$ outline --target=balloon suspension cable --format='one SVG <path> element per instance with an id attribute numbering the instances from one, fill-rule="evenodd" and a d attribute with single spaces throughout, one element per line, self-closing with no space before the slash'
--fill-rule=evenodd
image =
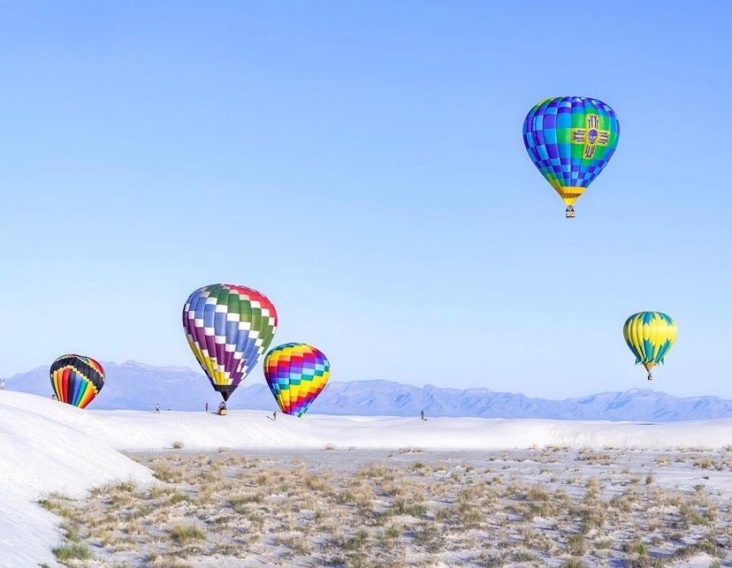
<path id="1" fill-rule="evenodd" d="M 569 205 L 566 209 L 566 218 L 575 218 L 576 214 L 573 206 L 571 205 Z"/>

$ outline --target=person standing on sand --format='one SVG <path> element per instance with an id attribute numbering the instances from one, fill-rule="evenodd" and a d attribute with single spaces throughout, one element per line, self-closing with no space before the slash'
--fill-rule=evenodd
<path id="1" fill-rule="evenodd" d="M 422 422 L 426 420 L 425 415 L 424 409 L 422 409 L 420 414 Z"/>
<path id="2" fill-rule="evenodd" d="M 277 413 L 276 409 L 273 413 L 273 420 L 276 420 L 277 416 Z"/>
<path id="3" fill-rule="evenodd" d="M 160 413 L 160 407 L 159 403 L 156 403 L 155 411 L 156 413 Z"/>
<path id="4" fill-rule="evenodd" d="M 207 401 L 205 404 L 205 412 L 208 413 L 209 406 Z"/>

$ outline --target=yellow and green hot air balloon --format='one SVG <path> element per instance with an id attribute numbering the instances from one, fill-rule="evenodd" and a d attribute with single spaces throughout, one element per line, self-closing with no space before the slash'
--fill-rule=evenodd
<path id="1" fill-rule="evenodd" d="M 624 325 L 623 332 L 625 341 L 636 358 L 636 364 L 642 363 L 648 372 L 648 380 L 652 380 L 652 368 L 659 363 L 663 363 L 666 355 L 673 345 L 677 336 L 677 326 L 673 318 L 661 312 L 645 311 L 634 314 L 627 319 Z"/>

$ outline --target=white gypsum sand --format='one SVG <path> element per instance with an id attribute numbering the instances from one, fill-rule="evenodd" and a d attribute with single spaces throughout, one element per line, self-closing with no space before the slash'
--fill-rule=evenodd
<path id="1" fill-rule="evenodd" d="M 288 448 L 323 448 L 326 444 L 340 448 L 387 449 L 414 447 L 426 449 L 496 449 L 565 446 L 573 448 L 598 448 L 607 447 L 653 449 L 680 448 L 723 448 L 732 442 L 732 419 L 694 422 L 648 423 L 522 419 L 433 418 L 423 421 L 417 416 L 413 418 L 307 415 L 302 418 L 280 415 L 274 421 L 263 411 L 230 411 L 226 417 L 198 412 L 90 411 L 86 427 L 93 429 L 95 437 L 120 450 L 158 449 L 170 447 L 174 441 L 180 441 L 189 449 L 213 449 L 224 447 L 245 449 Z"/>
<path id="2" fill-rule="evenodd" d="M 40 507 L 36 501 L 45 494 L 53 492 L 82 496 L 88 488 L 116 479 L 151 480 L 150 471 L 111 448 L 106 440 L 94 436 L 94 425 L 98 420 L 82 411 L 49 399 L 0 390 L 0 547 L 0 568 L 36 567 L 40 563 L 54 564 L 51 548 L 59 543 L 61 535 L 57 527 L 58 519 Z"/>

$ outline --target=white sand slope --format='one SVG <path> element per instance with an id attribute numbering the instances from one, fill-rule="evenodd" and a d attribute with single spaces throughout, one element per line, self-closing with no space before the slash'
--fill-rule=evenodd
<path id="1" fill-rule="evenodd" d="M 37 567 L 40 562 L 55 566 L 51 549 L 60 541 L 60 533 L 57 527 L 58 519 L 41 508 L 36 502 L 42 494 L 57 491 L 72 495 L 82 495 L 87 488 L 119 478 L 143 481 L 151 479 L 150 471 L 111 448 L 105 440 L 97 440 L 94 435 L 94 425 L 99 420 L 75 408 L 32 395 L 0 391 L 0 567 L 7 568 Z"/>
<path id="2" fill-rule="evenodd" d="M 34 503 L 41 495 L 53 491 L 76 495 L 91 487 L 116 479 L 150 480 L 150 472 L 116 450 L 156 450 L 171 447 L 174 442 L 181 442 L 185 449 L 215 450 L 222 447 L 234 449 L 278 449 L 321 448 L 330 445 L 340 448 L 385 449 L 407 448 L 485 450 L 558 446 L 600 448 L 606 447 L 655 449 L 680 448 L 722 448 L 732 443 L 732 419 L 654 424 L 541 420 L 516 420 L 465 418 L 437 418 L 424 421 L 416 418 L 307 416 L 302 419 L 279 415 L 276 422 L 260 411 L 234 411 L 225 417 L 199 412 L 82 411 L 46 398 L 0 390 L 0 567 L 38 566 L 39 561 L 54 565 L 49 551 L 60 539 L 54 518 Z"/>

